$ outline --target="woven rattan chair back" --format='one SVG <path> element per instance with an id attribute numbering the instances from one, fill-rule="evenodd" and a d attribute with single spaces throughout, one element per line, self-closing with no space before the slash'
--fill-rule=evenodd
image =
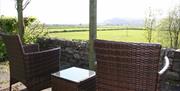
<path id="1" fill-rule="evenodd" d="M 5 42 L 6 48 L 6 50 L 8 55 L 8 59 L 10 62 L 10 70 L 11 74 L 9 74 L 15 76 L 15 78 L 22 79 L 24 79 L 25 78 L 25 73 L 24 68 L 25 70 L 24 66 L 23 53 L 22 43 L 19 36 L 17 35 L 4 35 L 6 34 L 2 35 L 3 39 L 2 37 L 4 44 Z M 19 72 L 16 71 L 18 70 Z M 22 74 L 23 72 L 24 74 Z"/>
<path id="2" fill-rule="evenodd" d="M 21 82 L 26 86 L 28 91 L 39 91 L 43 89 L 47 88 L 51 86 L 51 74 L 57 71 L 59 71 L 60 51 L 60 48 L 54 48 L 47 50 L 40 51 L 39 46 L 38 44 L 30 44 L 22 45 L 19 35 L 12 35 L 0 34 L 1 37 L 2 35 L 2 38 L 5 44 L 8 56 L 8 60 L 10 61 L 10 91 L 12 90 L 12 85 L 17 82 Z"/>
<path id="3" fill-rule="evenodd" d="M 159 66 L 160 54 L 161 46 L 158 44 L 135 43 L 118 42 L 101 40 L 100 40 L 95 40 L 95 47 L 97 63 L 97 86 L 96 91 L 157 91 L 158 85 L 158 79 L 159 75 L 158 74 Z"/>
<path id="4" fill-rule="evenodd" d="M 8 55 L 9 55 L 10 60 L 12 60 L 21 61 L 19 59 L 23 60 L 21 59 L 23 56 L 23 51 L 22 44 L 19 37 L 17 36 L 19 35 L 10 35 L 12 36 L 8 35 L 4 35 L 2 36 L 3 38 L 3 42 L 5 43 Z"/>

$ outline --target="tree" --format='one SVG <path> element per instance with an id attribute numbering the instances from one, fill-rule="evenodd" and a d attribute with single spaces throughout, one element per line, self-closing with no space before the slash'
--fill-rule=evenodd
<path id="1" fill-rule="evenodd" d="M 170 41 L 169 43 L 170 47 L 174 48 L 178 48 L 179 44 L 180 27 L 180 6 L 177 6 L 175 7 L 171 10 L 169 12 L 168 17 L 167 17 L 162 20 L 161 19 L 160 26 L 160 30 L 167 31 L 168 33 L 168 35 L 167 35 Z"/>
<path id="2" fill-rule="evenodd" d="M 155 19 L 155 14 L 151 8 L 149 7 L 148 11 L 146 13 L 145 22 L 144 26 L 145 24 L 146 35 L 147 33 L 146 38 L 149 43 L 153 42 L 152 41 L 152 31 L 153 31 L 155 27 L 156 17 Z"/>
<path id="3" fill-rule="evenodd" d="M 31 0 L 26 0 L 24 4 L 23 2 L 25 1 L 23 0 L 16 0 L 16 7 L 18 14 L 18 28 L 19 34 L 21 38 L 22 41 L 23 39 L 25 28 L 23 14 L 23 10 L 27 7 Z"/>
<path id="4" fill-rule="evenodd" d="M 178 42 L 179 38 L 180 30 L 180 6 L 176 6 L 173 10 L 169 12 L 168 21 L 169 23 L 168 24 L 169 28 L 168 26 L 169 37 L 170 35 L 171 43 L 172 47 L 177 48 L 179 44 L 179 40 Z"/>

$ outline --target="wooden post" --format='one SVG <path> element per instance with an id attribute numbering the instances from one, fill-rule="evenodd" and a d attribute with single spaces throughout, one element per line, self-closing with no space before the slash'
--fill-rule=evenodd
<path id="1" fill-rule="evenodd" d="M 97 0 L 90 0 L 90 5 L 89 10 L 90 8 L 89 13 L 89 43 L 88 48 L 89 46 L 88 51 L 88 55 L 89 63 L 89 67 L 91 70 L 95 70 L 95 62 L 96 60 L 94 48 L 94 40 L 95 40 L 97 35 L 96 31 L 97 27 Z"/>

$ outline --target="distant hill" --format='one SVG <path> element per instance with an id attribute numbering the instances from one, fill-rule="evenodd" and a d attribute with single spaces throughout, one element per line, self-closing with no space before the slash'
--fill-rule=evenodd
<path id="1" fill-rule="evenodd" d="M 142 19 L 135 19 L 121 18 L 114 18 L 106 20 L 102 23 L 100 24 L 105 25 L 114 25 L 127 26 L 135 26 L 139 27 L 144 26 L 144 20 Z"/>

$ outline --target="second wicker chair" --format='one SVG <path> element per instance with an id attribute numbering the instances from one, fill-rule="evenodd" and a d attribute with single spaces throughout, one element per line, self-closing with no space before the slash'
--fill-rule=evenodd
<path id="1" fill-rule="evenodd" d="M 162 74 L 168 67 L 168 60 L 166 61 L 167 65 L 163 70 L 158 73 L 159 69 L 161 45 L 157 44 L 136 43 L 119 42 L 100 40 L 96 40 L 95 43 L 95 47 L 97 63 L 97 76 L 96 91 L 158 91 L 159 87 L 159 74 Z"/>

